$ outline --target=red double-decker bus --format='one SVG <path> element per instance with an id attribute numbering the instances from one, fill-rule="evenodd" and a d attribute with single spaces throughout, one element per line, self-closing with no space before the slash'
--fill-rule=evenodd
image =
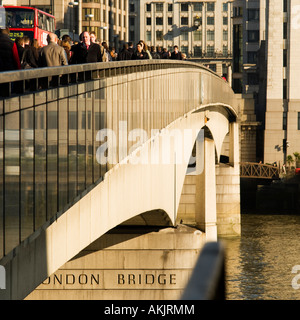
<path id="1" fill-rule="evenodd" d="M 36 8 L 23 6 L 4 6 L 0 8 L 0 26 L 4 26 L 9 27 L 10 31 L 10 38 L 13 40 L 18 37 L 27 36 L 32 39 L 37 39 L 40 46 L 44 46 L 48 44 L 47 41 L 47 35 L 51 32 L 55 32 L 55 17 L 52 15 Z"/>

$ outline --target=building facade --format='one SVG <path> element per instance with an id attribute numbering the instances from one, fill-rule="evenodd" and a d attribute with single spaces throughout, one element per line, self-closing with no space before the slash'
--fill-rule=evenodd
<path id="1" fill-rule="evenodd" d="M 247 102 L 248 113 L 254 111 L 257 123 L 251 121 L 246 111 L 242 117 L 246 121 L 241 123 L 241 133 L 245 135 L 245 139 L 253 141 L 256 134 L 256 141 L 257 161 L 261 160 L 267 163 L 276 163 L 280 165 L 284 164 L 288 155 L 292 155 L 296 152 L 300 152 L 300 92 L 298 88 L 298 76 L 300 67 L 298 61 L 300 53 L 300 45 L 299 41 L 300 33 L 300 0 L 278 0 L 272 1 L 260 0 L 235 0 L 233 6 L 233 88 L 236 93 L 240 93 Z"/>
<path id="2" fill-rule="evenodd" d="M 246 94 L 250 93 L 253 94 L 257 94 L 259 90 L 259 78 L 257 70 L 258 68 L 258 57 L 261 46 L 261 42 L 264 38 L 263 28 L 260 28 L 260 17 L 264 17 L 260 13 L 260 0 L 238 0 L 233 2 L 233 52 L 234 56 L 233 71 L 233 89 L 237 92 Z"/>
<path id="3" fill-rule="evenodd" d="M 98 40 L 109 42 L 111 46 L 119 47 L 122 42 L 128 42 L 128 0 L 83 0 L 70 2 L 69 0 L 17 0 L 13 1 L 9 0 L 3 0 L 3 5 L 7 4 L 33 6 L 55 15 L 56 19 L 56 29 L 60 30 L 59 35 L 68 34 L 73 38 L 78 39 L 78 35 L 83 31 L 93 31 L 96 33 Z"/>
<path id="4" fill-rule="evenodd" d="M 299 78 L 300 66 L 299 62 L 300 50 L 300 45 L 299 41 L 300 33 L 300 0 L 276 0 L 266 6 L 266 11 L 268 19 L 267 70 L 265 130 L 264 150 L 265 162 L 275 162 L 283 164 L 286 160 L 287 155 L 292 155 L 296 152 L 300 152 L 300 101 Z"/>
<path id="5" fill-rule="evenodd" d="M 220 75 L 232 73 L 228 69 L 231 65 L 232 49 L 231 44 L 232 42 L 231 37 L 232 31 L 231 16 L 232 6 L 231 2 L 222 0 L 214 1 L 186 1 L 162 0 L 158 1 L 154 0 L 129 0 L 129 40 L 135 43 L 142 39 L 149 45 L 168 49 L 169 51 L 173 51 L 174 44 L 178 46 L 180 51 L 185 54 L 188 58 L 199 59 Z"/>

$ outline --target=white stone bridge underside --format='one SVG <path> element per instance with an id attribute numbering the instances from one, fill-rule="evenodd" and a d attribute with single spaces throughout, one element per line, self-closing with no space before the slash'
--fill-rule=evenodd
<path id="1" fill-rule="evenodd" d="M 201 191 L 199 209 L 195 217 L 195 224 L 205 232 L 207 226 L 216 226 L 217 220 L 216 176 L 215 165 L 220 159 L 224 145 L 224 140 L 228 140 L 228 174 L 239 176 L 239 148 L 236 104 L 233 93 L 227 83 L 209 71 L 195 68 L 199 82 L 195 81 L 193 91 L 197 92 L 194 106 L 145 142 L 133 152 L 107 172 L 103 180 L 66 211 L 57 215 L 55 220 L 48 223 L 38 230 L 0 261 L 6 268 L 7 277 L 11 279 L 10 287 L 0 293 L 7 299 L 23 299 L 45 279 L 94 241 L 115 227 L 122 224 L 160 226 L 172 226 L 176 224 L 178 208 L 189 161 L 195 141 L 197 146 L 196 159 L 196 173 L 199 177 Z M 192 84 L 182 72 L 175 70 L 171 76 L 183 86 L 180 91 L 184 94 L 184 83 Z M 166 149 L 168 138 L 171 142 L 169 151 Z M 162 157 L 166 163 L 156 163 Z M 240 215 L 238 209 L 234 219 Z M 145 99 L 151 98 L 147 92 Z M 222 220 L 227 215 L 223 211 Z M 234 206 L 239 207 L 237 201 Z"/>

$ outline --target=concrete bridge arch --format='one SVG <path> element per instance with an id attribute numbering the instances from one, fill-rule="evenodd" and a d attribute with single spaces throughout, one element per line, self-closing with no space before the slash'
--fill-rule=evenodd
<path id="1" fill-rule="evenodd" d="M 227 175 L 238 175 L 238 138 L 236 102 L 230 87 L 221 79 L 211 72 L 193 64 L 187 64 L 182 73 L 176 67 L 148 70 L 124 75 L 116 73 L 105 79 L 95 80 L 93 84 L 99 88 L 104 84 L 103 96 L 98 100 L 105 100 L 107 113 L 106 124 L 108 129 L 118 133 L 117 144 L 127 139 L 120 140 L 120 121 L 125 121 L 128 125 L 126 135 L 133 131 L 138 135 L 146 132 L 149 139 L 134 148 L 132 140 L 126 147 L 131 153 L 120 158 L 123 151 L 119 148 L 118 153 L 119 162 L 110 166 L 103 179 L 81 194 L 80 198 L 66 211 L 58 213 L 1 260 L 7 271 L 8 276 L 15 281 L 6 293 L 12 299 L 22 299 L 53 272 L 98 238 L 116 226 L 123 224 L 170 226 L 174 225 L 180 221 L 179 207 L 188 164 L 196 139 L 205 154 L 201 184 L 205 184 L 204 198 L 196 205 L 206 205 L 194 215 L 194 223 L 205 231 L 208 224 L 216 228 L 218 205 L 215 178 L 215 153 L 219 162 L 225 137 L 229 133 L 228 152 L 229 164 L 225 169 L 230 171 Z M 89 90 L 90 83 L 77 85 L 78 94 L 84 94 L 85 90 Z M 210 130 L 211 136 L 203 135 L 203 139 L 197 140 L 202 127 Z M 170 141 L 173 137 L 181 138 L 172 143 L 166 155 L 165 141 Z M 201 169 L 201 151 L 197 161 Z M 85 94 L 84 101 L 89 102 L 89 94 Z M 75 71 L 74 67 L 68 67 L 64 70 Z M 157 163 L 157 153 L 163 161 Z M 228 210 L 221 209 L 224 218 Z M 147 107 L 152 96 L 151 109 Z M 152 128 L 158 129 L 151 135 Z M 185 99 L 185 94 L 189 94 L 189 99 Z M 151 91 L 158 93 L 153 97 Z M 182 76 L 174 79 L 174 75 Z M 175 82 L 180 84 L 177 88 Z"/>

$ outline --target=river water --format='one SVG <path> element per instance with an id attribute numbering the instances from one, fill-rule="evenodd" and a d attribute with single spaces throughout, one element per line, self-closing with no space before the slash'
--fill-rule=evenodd
<path id="1" fill-rule="evenodd" d="M 233 238 L 225 238 L 221 239 L 225 245 L 226 251 L 226 300 L 300 300 L 300 288 L 296 289 L 300 284 L 300 215 L 270 215 L 242 214 L 241 219 L 241 236 Z M 292 273 L 293 268 L 296 269 L 296 273 Z"/>

